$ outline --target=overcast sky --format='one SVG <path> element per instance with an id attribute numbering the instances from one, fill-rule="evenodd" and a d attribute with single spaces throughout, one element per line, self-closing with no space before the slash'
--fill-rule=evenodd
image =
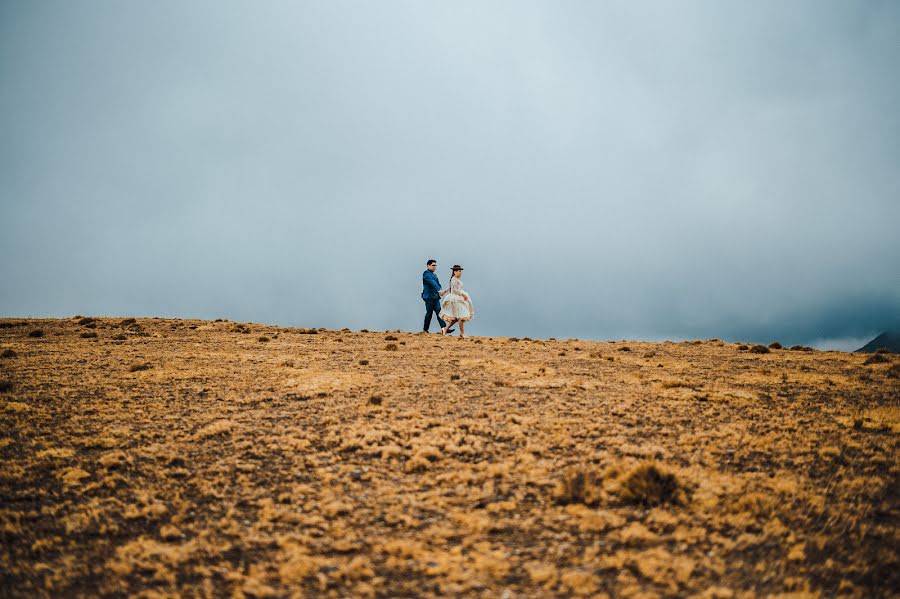
<path id="1" fill-rule="evenodd" d="M 653 339 L 711 338 L 854 348 L 899 320 L 900 291 L 900 2 L 884 1 L 437 2 L 3 1 L 0 13 L 0 316 L 134 315 L 223 318 L 285 325 L 420 330 L 424 260 L 435 257 L 443 284 L 454 261 L 462 264 L 477 313 L 472 335 Z"/>

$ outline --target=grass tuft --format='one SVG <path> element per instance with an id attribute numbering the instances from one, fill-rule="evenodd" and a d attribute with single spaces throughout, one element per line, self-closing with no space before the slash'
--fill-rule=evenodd
<path id="1" fill-rule="evenodd" d="M 868 357 L 863 363 L 865 365 L 886 363 L 890 363 L 891 359 L 884 354 L 879 353 L 875 353 Z"/>
<path id="2" fill-rule="evenodd" d="M 129 366 L 129 372 L 135 372 L 148 370 L 152 368 L 152 364 L 148 362 L 138 362 L 133 364 Z"/>
<path id="3" fill-rule="evenodd" d="M 397 344 L 393 343 L 387 343 L 384 349 L 387 351 L 396 351 L 399 349 L 398 348 Z"/>
<path id="4" fill-rule="evenodd" d="M 603 500 L 602 479 L 594 472 L 580 467 L 571 467 L 564 471 L 553 492 L 553 497 L 556 503 L 564 505 L 578 503 L 590 506 L 595 506 Z"/>
<path id="5" fill-rule="evenodd" d="M 770 353 L 769 347 L 759 344 L 758 344 L 749 349 L 751 353 L 761 354 L 765 354 Z"/>
<path id="6" fill-rule="evenodd" d="M 28 337 L 35 338 L 40 338 L 44 337 L 44 331 L 41 329 L 36 329 L 34 330 L 33 330 L 28 333 Z"/>
<path id="7" fill-rule="evenodd" d="M 627 502 L 645 505 L 659 505 L 665 503 L 678 503 L 679 484 L 675 475 L 666 471 L 654 463 L 645 463 L 639 465 L 622 479 L 620 495 Z"/>

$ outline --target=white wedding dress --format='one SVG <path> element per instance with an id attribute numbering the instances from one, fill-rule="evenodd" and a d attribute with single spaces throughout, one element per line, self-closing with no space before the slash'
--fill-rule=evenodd
<path id="1" fill-rule="evenodd" d="M 458 320 L 467 321 L 473 319 L 475 312 L 474 307 L 468 294 L 463 291 L 463 284 L 459 278 L 451 277 L 450 286 L 450 292 L 446 294 L 442 300 L 440 316 L 442 320 Z"/>

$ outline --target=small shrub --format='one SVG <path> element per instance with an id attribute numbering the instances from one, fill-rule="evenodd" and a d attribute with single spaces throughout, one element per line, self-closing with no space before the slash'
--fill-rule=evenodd
<path id="1" fill-rule="evenodd" d="M 0 380 L 0 392 L 8 392 L 13 390 L 14 385 L 11 381 L 5 380 Z"/>
<path id="2" fill-rule="evenodd" d="M 769 347 L 759 344 L 758 344 L 749 349 L 751 353 L 761 354 L 765 354 L 770 353 Z"/>
<path id="3" fill-rule="evenodd" d="M 885 376 L 888 378 L 896 379 L 900 378 L 900 363 L 895 363 L 885 372 Z"/>
<path id="4" fill-rule="evenodd" d="M 814 350 L 810 347 L 805 346 L 801 345 L 795 345 L 790 347 L 791 352 L 792 351 L 800 351 L 809 352 Z"/>
<path id="5" fill-rule="evenodd" d="M 94 338 L 94 339 L 98 338 L 98 334 L 95 332 L 82 332 L 80 335 L 81 338 L 89 339 L 90 338 Z"/>
<path id="6" fill-rule="evenodd" d="M 767 346 L 771 349 L 781 349 L 784 347 L 777 341 L 775 341 L 771 343 Z"/>
<path id="7" fill-rule="evenodd" d="M 243 334 L 247 334 L 251 333 L 251 329 L 248 327 L 244 325 L 240 324 L 236 324 L 232 329 L 233 332 L 235 332 Z"/>
<path id="8" fill-rule="evenodd" d="M 396 341 L 399 339 L 395 336 L 393 335 L 389 335 L 385 337 L 386 342 L 387 341 Z"/>
<path id="9" fill-rule="evenodd" d="M 741 344 L 737 346 L 737 349 L 740 351 L 745 351 L 749 349 L 749 347 L 748 346 L 744 344 Z"/>
<path id="10" fill-rule="evenodd" d="M 124 334 L 120 333 L 112 337 L 113 340 L 118 341 L 123 341 L 127 340 L 127 336 Z"/>
<path id="11" fill-rule="evenodd" d="M 361 329 L 360 332 L 363 333 L 369 333 L 369 330 L 367 329 Z"/>
<path id="12" fill-rule="evenodd" d="M 615 360 L 616 359 L 612 356 L 608 356 L 606 359 L 611 362 Z"/>
<path id="13" fill-rule="evenodd" d="M 453 381 L 460 380 L 460 375 L 456 374 L 452 374 L 451 376 L 450 374 L 450 380 Z"/>
<path id="14" fill-rule="evenodd" d="M 582 468 L 572 467 L 563 472 L 562 478 L 558 480 L 553 496 L 557 504 L 568 504 L 579 503 L 590 506 L 598 505 L 603 498 L 602 479 L 595 473 Z"/>
<path id="15" fill-rule="evenodd" d="M 91 324 L 95 322 L 95 319 L 91 317 L 81 317 L 77 322 L 77 324 L 82 325 L 86 325 Z"/>
<path id="16" fill-rule="evenodd" d="M 560 356 L 565 356 L 567 355 L 566 351 L 561 351 L 557 354 Z"/>
<path id="17" fill-rule="evenodd" d="M 699 386 L 685 381 L 666 381 L 662 383 L 662 387 L 666 389 L 683 388 L 695 389 Z"/>
<path id="18" fill-rule="evenodd" d="M 374 394 L 369 397 L 368 402 L 370 405 L 374 405 L 378 406 L 382 405 L 383 401 L 382 397 L 376 394 Z"/>
<path id="19" fill-rule="evenodd" d="M 297 329 L 297 333 L 299 334 L 303 334 L 314 335 L 319 333 L 316 329 L 311 329 L 299 328 L 301 329 Z"/>
<path id="20" fill-rule="evenodd" d="M 875 353 L 878 354 L 888 354 L 892 353 L 888 348 L 882 347 L 877 349 Z"/>
<path id="21" fill-rule="evenodd" d="M 397 344 L 393 343 L 387 343 L 384 349 L 387 351 L 396 351 L 399 349 L 398 348 Z"/>
<path id="22" fill-rule="evenodd" d="M 311 396 L 303 394 L 293 393 L 287 393 L 283 398 L 284 400 L 291 401 L 309 401 L 311 398 Z"/>
<path id="23" fill-rule="evenodd" d="M 3 359 L 17 357 L 17 353 L 13 350 L 8 348 L 3 350 L 0 354 L 0 358 L 5 358 Z"/>
<path id="24" fill-rule="evenodd" d="M 125 318 L 119 322 L 120 327 L 121 326 L 126 326 L 134 324 L 136 324 L 136 319 L 134 318 Z"/>
<path id="25" fill-rule="evenodd" d="M 135 363 L 129 366 L 129 371 L 134 372 L 143 371 L 152 368 L 152 365 L 148 362 L 144 362 L 142 363 Z"/>
<path id="26" fill-rule="evenodd" d="M 658 505 L 664 503 L 678 503 L 679 484 L 674 474 L 669 473 L 652 463 L 645 463 L 638 466 L 622 479 L 620 496 L 626 501 L 643 505 Z"/>
<path id="27" fill-rule="evenodd" d="M 28 336 L 32 338 L 40 338 L 44 337 L 44 331 L 41 329 L 36 329 L 29 332 Z"/>
<path id="28" fill-rule="evenodd" d="M 270 341 L 270 338 L 266 336 L 262 336 L 258 337 L 258 339 L 259 342 L 265 343 Z"/>
<path id="29" fill-rule="evenodd" d="M 618 351 L 629 352 L 631 351 L 631 348 L 627 346 L 624 346 L 619 348 L 618 347 Z"/>
<path id="30" fill-rule="evenodd" d="M 6 321 L 2 321 L 4 322 L 0 322 L 0 329 L 6 329 L 15 327 L 14 323 Z"/>
<path id="31" fill-rule="evenodd" d="M 863 363 L 865 365 L 885 363 L 891 362 L 890 358 L 889 358 L 884 354 L 879 353 L 875 353 L 868 357 Z"/>
<path id="32" fill-rule="evenodd" d="M 360 366 L 365 366 L 369 364 L 369 362 L 367 359 L 363 359 L 358 362 Z"/>

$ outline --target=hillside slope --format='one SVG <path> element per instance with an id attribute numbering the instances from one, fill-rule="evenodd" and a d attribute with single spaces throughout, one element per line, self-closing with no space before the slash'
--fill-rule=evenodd
<path id="1" fill-rule="evenodd" d="M 873 353 L 883 348 L 894 354 L 900 353 L 900 332 L 896 331 L 885 331 L 876 337 L 857 351 L 863 353 Z"/>
<path id="2" fill-rule="evenodd" d="M 550 595 L 751 597 L 790 592 L 861 597 L 885 596 L 899 587 L 898 435 L 900 424 L 897 360 L 866 364 L 867 355 L 778 349 L 762 354 L 722 341 L 651 343 L 458 338 L 392 333 L 308 330 L 221 321 L 87 319 L 0 321 L 0 587 L 4 596 L 110 595 L 407 597 L 420 596 L 538 597 Z"/>

